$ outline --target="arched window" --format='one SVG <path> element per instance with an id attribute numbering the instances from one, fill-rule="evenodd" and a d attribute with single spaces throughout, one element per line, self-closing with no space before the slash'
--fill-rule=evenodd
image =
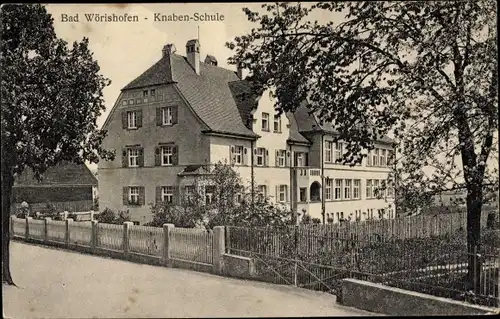
<path id="1" fill-rule="evenodd" d="M 314 202 L 315 201 L 320 201 L 321 199 L 321 185 L 316 181 L 312 183 L 310 187 L 310 200 Z"/>

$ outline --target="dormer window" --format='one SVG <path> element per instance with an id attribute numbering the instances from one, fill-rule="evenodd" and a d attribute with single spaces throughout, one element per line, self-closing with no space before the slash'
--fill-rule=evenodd
<path id="1" fill-rule="evenodd" d="M 143 93 L 143 102 L 146 103 L 148 102 L 148 90 L 144 90 Z"/>

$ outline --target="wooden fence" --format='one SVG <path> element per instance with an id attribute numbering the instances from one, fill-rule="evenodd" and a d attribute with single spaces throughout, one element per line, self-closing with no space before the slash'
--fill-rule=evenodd
<path id="1" fill-rule="evenodd" d="M 320 224 L 309 224 L 299 226 L 304 229 L 313 229 L 318 232 L 331 234 L 335 237 L 348 239 L 350 238 L 364 241 L 369 240 L 401 239 L 420 238 L 424 238 L 455 234 L 460 230 L 465 230 L 467 220 L 465 212 L 455 213 L 431 215 L 421 215 L 392 219 L 370 220 L 355 222 L 344 222 L 324 225 Z M 481 219 L 481 227 L 484 228 L 487 224 L 488 212 L 483 212 Z"/>

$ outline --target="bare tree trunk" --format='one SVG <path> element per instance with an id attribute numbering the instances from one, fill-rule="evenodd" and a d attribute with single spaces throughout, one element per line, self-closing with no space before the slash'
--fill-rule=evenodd
<path id="1" fill-rule="evenodd" d="M 474 184 L 468 191 L 467 198 L 467 239 L 468 261 L 467 289 L 476 293 L 480 293 L 480 278 L 482 266 L 478 255 L 480 251 L 481 241 L 480 242 L 481 234 L 481 224 L 482 192 L 480 184 L 478 185 Z"/>
<path id="2" fill-rule="evenodd" d="M 1 181 L 2 187 L 2 282 L 11 285 L 15 285 L 11 276 L 10 267 L 10 218 L 11 200 L 12 188 L 14 180 L 10 167 L 2 167 L 2 177 Z"/>

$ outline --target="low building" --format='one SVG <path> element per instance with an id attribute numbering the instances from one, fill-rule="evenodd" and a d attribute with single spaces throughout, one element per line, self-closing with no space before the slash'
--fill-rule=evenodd
<path id="1" fill-rule="evenodd" d="M 15 182 L 13 187 L 12 208 L 15 211 L 24 202 L 28 203 L 32 212 L 43 212 L 48 210 L 47 204 L 50 204 L 56 211 L 61 212 L 65 210 L 75 212 L 89 211 L 92 207 L 93 203 L 93 193 L 97 186 L 97 180 L 94 175 L 85 164 L 77 164 L 68 162 L 64 162 L 56 166 L 48 168 L 41 181 L 36 180 L 32 171 L 28 168 L 20 175 L 15 178 Z"/>

